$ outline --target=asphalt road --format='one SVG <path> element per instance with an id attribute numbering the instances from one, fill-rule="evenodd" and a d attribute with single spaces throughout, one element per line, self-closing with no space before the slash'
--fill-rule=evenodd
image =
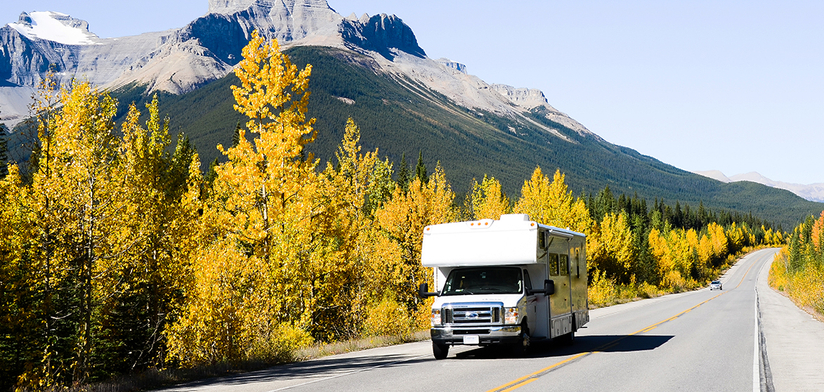
<path id="1" fill-rule="evenodd" d="M 169 390 L 182 391 L 452 391 L 687 391 L 700 390 L 723 391 L 819 390 L 824 385 L 818 363 L 818 344 L 824 347 L 824 328 L 815 320 L 808 325 L 811 332 L 821 328 L 821 335 L 797 329 L 804 313 L 766 286 L 767 267 L 776 249 L 757 251 L 742 259 L 722 277 L 723 291 L 704 289 L 590 311 L 591 320 L 571 345 L 549 344 L 535 347 L 526 356 L 517 357 L 504 350 L 469 346 L 452 348 L 446 360 L 433 360 L 430 342 L 421 342 L 333 356 L 235 376 L 187 384 Z M 785 341 L 812 348 L 801 354 Z M 805 367 L 795 365 L 801 362 L 814 363 Z"/>

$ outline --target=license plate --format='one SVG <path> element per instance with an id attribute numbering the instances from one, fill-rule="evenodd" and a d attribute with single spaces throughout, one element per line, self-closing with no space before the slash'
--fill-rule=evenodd
<path id="1" fill-rule="evenodd" d="M 466 344 L 479 344 L 479 336 L 477 335 L 466 335 L 464 336 L 463 337 L 463 343 Z"/>

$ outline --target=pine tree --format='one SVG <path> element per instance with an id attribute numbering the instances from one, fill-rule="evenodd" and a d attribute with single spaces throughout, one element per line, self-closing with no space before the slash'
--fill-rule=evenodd
<path id="1" fill-rule="evenodd" d="M 240 121 L 238 121 L 232 135 L 232 141 L 231 146 L 234 147 L 238 145 L 240 136 L 241 134 L 241 126 Z"/>
<path id="2" fill-rule="evenodd" d="M 404 192 L 408 190 L 408 185 L 411 180 L 408 165 L 405 157 L 405 153 L 402 153 L 399 172 L 398 173 L 398 177 L 397 182 L 400 189 L 404 191 Z"/>
<path id="3" fill-rule="evenodd" d="M 0 179 L 5 178 L 8 174 L 8 160 L 7 137 L 8 133 L 6 125 L 4 123 L 0 123 Z"/>
<path id="4" fill-rule="evenodd" d="M 421 180 L 422 184 L 428 184 L 429 178 L 426 167 L 423 161 L 422 155 L 422 151 L 419 151 L 419 155 L 417 163 L 415 169 L 415 177 Z"/>

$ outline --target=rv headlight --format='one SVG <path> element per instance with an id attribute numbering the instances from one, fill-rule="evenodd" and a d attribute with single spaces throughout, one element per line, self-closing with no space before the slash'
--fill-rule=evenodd
<path id="1" fill-rule="evenodd" d="M 440 325 L 441 323 L 441 310 L 439 309 L 432 309 L 431 318 L 431 325 L 433 326 Z"/>
<path id="2" fill-rule="evenodd" d="M 518 308 L 516 307 L 508 307 L 506 308 L 505 309 L 505 316 L 504 323 L 507 324 L 517 324 L 519 315 Z"/>

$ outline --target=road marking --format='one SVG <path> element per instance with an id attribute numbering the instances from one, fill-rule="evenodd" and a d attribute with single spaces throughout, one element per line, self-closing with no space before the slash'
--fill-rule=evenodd
<path id="1" fill-rule="evenodd" d="M 577 359 L 594 353 L 599 351 L 593 351 L 581 353 L 567 359 L 515 380 L 491 390 L 488 392 L 506 392 L 514 390 L 534 381 L 539 377 L 553 369 Z"/>
<path id="2" fill-rule="evenodd" d="M 540 377 L 560 366 L 592 354 L 598 353 L 609 348 L 616 346 L 620 341 L 637 334 L 648 332 L 669 321 L 674 320 L 711 301 L 730 291 L 722 291 L 721 293 L 673 316 L 664 320 L 627 335 L 614 340 L 596 348 L 595 350 L 582 353 L 517 379 L 486 392 L 509 392 L 535 381 Z M 754 261 L 747 270 L 739 283 L 735 288 L 738 288 L 743 282 L 755 263 Z M 754 367 L 757 371 L 758 363 L 756 358 L 756 364 Z M 756 333 L 757 331 L 757 323 L 756 325 Z M 754 378 L 759 378 L 755 375 Z M 759 389 L 760 387 L 760 379 L 759 382 Z"/>

